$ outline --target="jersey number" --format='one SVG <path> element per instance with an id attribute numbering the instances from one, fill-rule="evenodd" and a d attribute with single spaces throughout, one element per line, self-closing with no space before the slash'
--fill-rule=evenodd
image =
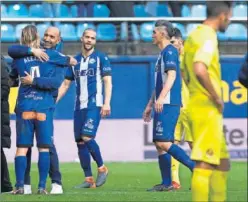
<path id="1" fill-rule="evenodd" d="M 30 70 L 30 74 L 32 78 L 39 77 L 40 77 L 40 73 L 39 66 L 32 66 Z"/>

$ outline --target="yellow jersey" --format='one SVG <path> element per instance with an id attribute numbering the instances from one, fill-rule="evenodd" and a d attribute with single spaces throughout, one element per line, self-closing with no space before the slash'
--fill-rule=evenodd
<path id="1" fill-rule="evenodd" d="M 181 90 L 182 98 L 182 102 L 183 108 L 186 108 L 187 104 L 189 100 L 189 91 L 187 86 L 183 78 L 182 79 L 182 92 Z M 180 69 L 183 73 L 185 70 L 185 69 L 183 61 L 184 56 L 184 52 L 180 54 Z"/>
<path id="2" fill-rule="evenodd" d="M 221 97 L 221 72 L 219 60 L 219 54 L 217 36 L 216 31 L 209 26 L 203 24 L 198 26 L 195 30 L 190 33 L 184 44 L 184 57 L 182 62 L 185 69 L 186 76 L 189 82 L 188 87 L 191 96 L 197 95 L 195 96 L 199 97 L 203 96 L 205 97 L 210 95 L 205 88 L 201 85 L 196 76 L 193 69 L 193 64 L 196 62 L 201 62 L 205 64 L 207 68 L 211 82 L 217 94 Z"/>

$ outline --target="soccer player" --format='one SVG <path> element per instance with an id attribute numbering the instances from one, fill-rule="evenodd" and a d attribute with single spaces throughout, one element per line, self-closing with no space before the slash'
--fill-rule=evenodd
<path id="1" fill-rule="evenodd" d="M 76 84 L 76 103 L 74 113 L 74 134 L 78 149 L 78 153 L 81 165 L 85 175 L 85 181 L 74 188 L 93 188 L 101 186 L 105 183 L 108 173 L 108 168 L 104 165 L 102 156 L 98 145 L 95 138 L 101 118 L 109 115 L 111 110 L 110 105 L 112 90 L 112 82 L 110 62 L 107 56 L 101 52 L 94 49 L 96 42 L 96 31 L 92 29 L 86 29 L 83 33 L 81 38 L 82 44 L 82 52 L 75 56 L 78 63 L 76 66 L 68 69 L 65 80 L 59 90 L 58 100 L 63 96 L 68 89 L 72 81 L 75 80 Z M 90 154 L 98 165 L 98 175 L 96 181 L 96 183 L 92 174 Z M 104 101 L 103 98 L 103 82 L 104 84 Z"/>
<path id="2" fill-rule="evenodd" d="M 174 28 L 173 35 L 171 39 L 171 43 L 178 49 L 180 56 L 180 65 L 182 80 L 182 90 L 181 94 L 182 98 L 182 106 L 178 120 L 175 130 L 174 137 L 174 144 L 178 145 L 183 138 L 182 137 L 184 133 L 184 141 L 188 143 L 190 148 L 192 149 L 192 137 L 188 121 L 187 106 L 187 105 L 189 98 L 189 93 L 188 89 L 186 85 L 187 81 L 187 78 L 185 78 L 183 63 L 182 62 L 184 53 L 183 46 L 183 40 L 181 32 L 178 28 Z M 180 189 L 181 185 L 180 186 L 179 171 L 179 163 L 176 159 L 172 158 L 172 164 L 171 162 L 172 168 L 172 184 L 175 190 L 176 189 Z"/>
<path id="3" fill-rule="evenodd" d="M 24 177 L 27 164 L 27 160 L 26 155 L 28 148 L 33 146 L 33 137 L 35 132 L 36 134 L 37 146 L 39 150 L 39 157 L 38 164 L 40 181 L 38 187 L 38 194 L 47 194 L 45 188 L 50 162 L 49 148 L 52 144 L 53 128 L 53 114 L 55 103 L 53 95 L 53 91 L 59 87 L 64 76 L 64 72 L 62 64 L 67 62 L 71 59 L 62 55 L 55 51 L 47 50 L 46 53 L 49 57 L 49 62 L 43 62 L 34 57 L 26 57 L 13 60 L 10 76 L 13 81 L 20 77 L 21 83 L 18 95 L 16 109 L 16 121 L 17 143 L 17 148 L 15 161 L 16 183 L 16 189 L 12 194 L 24 194 Z M 40 41 L 36 27 L 32 25 L 27 25 L 22 31 L 21 44 L 28 46 L 31 48 L 39 48 Z"/>
<path id="4" fill-rule="evenodd" d="M 154 104 L 155 110 L 153 128 L 153 141 L 156 147 L 158 154 L 159 165 L 162 177 L 162 183 L 157 185 L 147 191 L 169 191 L 173 189 L 171 177 L 171 155 L 186 166 L 192 171 L 194 167 L 194 162 L 190 160 L 186 153 L 181 148 L 175 144 L 173 144 L 174 140 L 174 131 L 179 116 L 181 105 L 181 80 L 179 64 L 179 55 L 177 50 L 170 42 L 171 38 L 173 35 L 173 27 L 170 22 L 163 20 L 158 20 L 155 25 L 152 36 L 153 40 L 153 44 L 157 45 L 161 51 L 156 63 L 155 72 L 155 89 L 150 100 L 147 105 L 143 115 L 144 122 L 149 122 L 151 119 L 151 113 Z"/>
<path id="5" fill-rule="evenodd" d="M 232 13 L 232 3 L 227 1 L 207 2 L 207 19 L 194 30 L 193 30 L 184 43 L 184 63 L 185 69 L 189 82 L 188 86 L 190 94 L 190 99 L 188 105 L 188 113 L 192 135 L 194 142 L 191 158 L 197 162 L 193 174 L 191 187 L 192 189 L 192 197 L 193 201 L 208 201 L 210 192 L 211 201 L 226 201 L 226 196 L 227 174 L 230 166 L 229 161 L 229 156 L 223 132 L 223 108 L 224 106 L 221 94 L 221 69 L 219 61 L 219 54 L 217 36 L 217 31 L 224 32 L 229 24 Z"/>
<path id="6" fill-rule="evenodd" d="M 49 148 L 50 158 L 51 159 L 50 163 L 50 167 L 49 174 L 52 181 L 52 188 L 50 193 L 53 194 L 62 194 L 63 192 L 62 184 L 61 179 L 61 174 L 59 170 L 59 161 L 58 156 L 54 142 L 52 146 L 52 147 Z M 22 57 L 31 56 L 33 55 L 43 60 L 48 60 L 48 57 L 46 53 L 40 49 L 31 48 L 27 46 L 19 45 L 14 45 L 9 47 L 8 52 L 9 54 L 13 59 Z M 46 49 L 53 49 L 59 51 L 61 51 L 61 41 L 60 32 L 58 28 L 54 27 L 50 27 L 45 31 L 43 39 L 42 47 Z M 31 194 L 32 192 L 30 183 L 30 179 L 31 157 L 31 149 L 30 147 L 27 153 L 27 168 L 25 174 L 24 189 L 24 193 L 27 194 Z M 58 92 L 56 88 L 53 93 L 54 99 L 56 100 Z M 61 84 L 62 82 L 64 80 L 61 80 Z M 65 64 L 66 65 L 67 61 Z"/>

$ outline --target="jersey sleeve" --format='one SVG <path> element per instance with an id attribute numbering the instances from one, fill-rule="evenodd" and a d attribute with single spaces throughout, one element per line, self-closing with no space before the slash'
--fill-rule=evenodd
<path id="1" fill-rule="evenodd" d="M 64 69 L 59 67 L 56 67 L 55 70 L 55 76 L 53 77 L 35 77 L 33 80 L 32 86 L 41 89 L 47 90 L 51 90 L 58 89 L 59 88 L 64 77 Z"/>
<path id="2" fill-rule="evenodd" d="M 177 51 L 175 50 L 168 50 L 170 51 L 166 51 L 164 52 L 162 58 L 163 56 L 164 67 L 164 71 L 166 72 L 170 70 L 174 70 L 176 71 L 179 58 L 177 57 L 179 57 Z"/>
<path id="3" fill-rule="evenodd" d="M 101 74 L 103 77 L 106 76 L 110 76 L 112 71 L 112 70 L 109 59 L 106 55 L 102 54 L 100 57 L 100 64 Z"/>
<path id="4" fill-rule="evenodd" d="M 59 52 L 54 50 L 47 50 L 47 53 L 49 57 L 49 61 L 47 62 L 55 64 L 59 66 L 66 67 L 64 66 L 69 66 L 70 64 L 70 57 L 67 56 L 62 54 L 62 53 Z"/>
<path id="5" fill-rule="evenodd" d="M 208 67 L 211 63 L 213 56 L 214 56 L 215 48 L 217 45 L 215 41 L 216 40 L 207 39 L 209 40 L 205 40 L 201 45 L 199 45 L 195 53 L 194 57 L 193 62 L 201 62 L 205 64 Z"/>
<path id="6" fill-rule="evenodd" d="M 70 67 L 68 68 L 67 69 L 65 75 L 65 79 L 73 81 L 71 80 L 75 80 L 74 73 L 73 74 L 73 69 L 72 68 L 74 67 Z"/>
<path id="7" fill-rule="evenodd" d="M 28 46 L 18 45 L 13 45 L 8 47 L 8 52 L 9 56 L 15 59 L 16 58 L 20 58 L 30 56 L 32 56 L 32 54 L 29 47 Z"/>

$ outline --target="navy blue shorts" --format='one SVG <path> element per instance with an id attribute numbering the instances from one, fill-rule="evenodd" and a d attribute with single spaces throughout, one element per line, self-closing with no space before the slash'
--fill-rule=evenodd
<path id="1" fill-rule="evenodd" d="M 53 115 L 54 109 L 49 109 L 42 112 L 36 112 L 32 111 L 26 112 L 18 112 L 16 115 L 16 131 L 17 137 L 16 142 L 16 146 L 20 148 L 21 147 L 32 147 L 33 145 L 34 134 L 36 135 L 37 147 L 42 148 L 47 148 L 51 147 L 52 143 L 53 133 Z"/>
<path id="2" fill-rule="evenodd" d="M 82 135 L 92 137 L 94 138 L 96 136 L 97 130 L 101 119 L 100 110 L 101 112 L 101 107 L 98 107 L 94 108 L 90 108 L 74 111 L 74 133 L 75 141 L 78 142 L 82 141 Z"/>
<path id="3" fill-rule="evenodd" d="M 164 105 L 163 107 L 163 111 L 160 113 L 156 113 L 156 111 L 154 115 L 153 126 L 153 142 L 159 141 L 164 142 L 173 142 L 174 140 L 174 133 L 178 118 L 180 114 L 180 106 L 170 105 Z"/>

